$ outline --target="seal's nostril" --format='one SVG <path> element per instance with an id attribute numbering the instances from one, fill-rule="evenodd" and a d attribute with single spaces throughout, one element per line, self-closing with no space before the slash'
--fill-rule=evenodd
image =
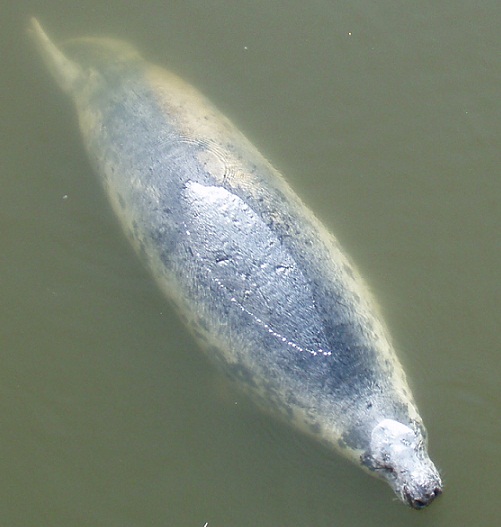
<path id="1" fill-rule="evenodd" d="M 431 504 L 434 500 L 436 498 L 442 494 L 442 490 L 439 486 L 434 489 L 429 493 L 425 493 L 421 499 L 415 499 L 407 492 L 407 499 L 412 508 L 419 510 L 424 508 Z"/>

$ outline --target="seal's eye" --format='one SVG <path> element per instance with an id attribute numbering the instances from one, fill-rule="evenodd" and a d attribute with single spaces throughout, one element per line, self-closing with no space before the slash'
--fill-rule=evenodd
<path id="1" fill-rule="evenodd" d="M 381 460 L 378 460 L 378 468 L 384 470 L 386 470 L 390 472 L 394 472 L 394 468 L 391 462 L 391 459 L 389 453 L 385 453 L 381 456 Z"/>

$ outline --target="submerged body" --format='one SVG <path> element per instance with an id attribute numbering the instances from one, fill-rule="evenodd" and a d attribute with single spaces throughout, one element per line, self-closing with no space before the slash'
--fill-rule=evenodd
<path id="1" fill-rule="evenodd" d="M 120 42 L 103 39 L 80 39 L 68 42 L 63 55 L 50 41 L 34 19 L 31 29 L 42 55 L 59 84 L 74 99 L 86 149 L 129 239 L 211 357 L 259 401 L 326 444 L 331 445 L 374 474 L 386 479 L 401 499 L 415 508 L 423 508 L 441 493 L 441 479 L 426 450 L 426 434 L 401 367 L 362 280 L 342 252 L 339 245 L 250 142 L 196 90 L 171 73 L 145 62 L 134 49 Z"/>

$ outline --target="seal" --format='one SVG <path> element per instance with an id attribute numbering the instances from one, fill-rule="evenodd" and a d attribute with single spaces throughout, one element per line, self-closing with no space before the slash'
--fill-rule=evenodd
<path id="1" fill-rule="evenodd" d="M 74 101 L 86 150 L 128 238 L 213 360 L 263 405 L 321 442 L 340 451 L 370 473 L 386 480 L 401 500 L 417 510 L 430 504 L 442 491 L 442 480 L 427 452 L 425 430 L 401 366 L 365 284 L 334 238 L 305 206 L 281 176 L 234 125 L 194 88 L 168 71 L 146 62 L 131 45 L 110 39 L 86 38 L 71 40 L 60 49 L 53 44 L 35 18 L 29 29 L 43 58 L 58 84 Z"/>

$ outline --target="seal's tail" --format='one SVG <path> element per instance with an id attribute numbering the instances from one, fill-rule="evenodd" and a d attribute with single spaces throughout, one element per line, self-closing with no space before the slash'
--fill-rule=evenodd
<path id="1" fill-rule="evenodd" d="M 85 74 L 81 67 L 67 58 L 55 45 L 49 38 L 37 20 L 34 16 L 30 21 L 28 31 L 31 37 L 34 41 L 45 63 L 58 84 L 64 92 L 70 94 L 74 92 L 76 87 L 83 84 L 85 78 Z"/>

